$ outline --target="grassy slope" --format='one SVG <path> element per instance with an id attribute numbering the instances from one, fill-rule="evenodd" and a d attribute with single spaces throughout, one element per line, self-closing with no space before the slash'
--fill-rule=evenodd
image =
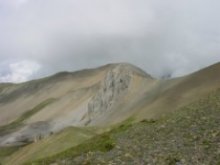
<path id="1" fill-rule="evenodd" d="M 67 150 L 51 157 L 34 162 L 34 164 L 49 164 L 55 162 L 59 164 L 129 164 L 175 164 L 220 164 L 220 90 L 218 90 L 189 105 L 184 107 L 173 113 L 168 115 L 157 121 L 149 121 L 145 120 L 141 122 L 132 125 L 126 124 L 114 129 L 108 133 L 101 135 L 78 146 Z"/>
<path id="2" fill-rule="evenodd" d="M 46 156 L 50 156 L 58 153 L 83 142 L 88 139 L 94 136 L 95 134 L 89 130 L 74 127 L 70 127 L 57 134 L 55 134 L 49 137 L 39 141 L 31 144 L 23 148 L 22 148 L 17 152 L 16 152 L 3 162 L 5 163 L 3 164 L 11 165 L 9 164 L 13 165 L 15 161 L 17 165 L 22 164 L 26 161 L 34 160 L 42 158 Z"/>
<path id="3" fill-rule="evenodd" d="M 56 100 L 54 99 L 48 99 L 38 105 L 32 109 L 28 111 L 23 114 L 17 119 L 11 123 L 7 125 L 3 126 L 0 126 L 0 135 L 4 135 L 14 131 L 23 126 L 23 122 L 30 117 L 38 112 L 44 108 L 48 105 L 54 102 Z M 13 154 L 13 153 L 17 151 L 22 147 L 18 147 L 14 146 L 16 147 L 0 147 L 0 162 L 4 160 L 4 158 L 9 156 Z"/>
<path id="4" fill-rule="evenodd" d="M 220 86 L 220 78 L 219 74 L 220 68 L 220 63 L 211 66 L 203 69 L 190 75 L 183 77 L 180 78 L 163 81 L 160 84 L 153 93 L 157 93 L 154 101 L 149 103 L 145 101 L 145 103 L 141 108 L 137 110 L 137 118 L 141 119 L 146 118 L 159 118 L 167 113 L 174 111 L 181 107 L 186 105 L 193 101 L 195 101 L 200 97 L 205 96 L 211 91 L 218 89 Z M 148 95 L 147 93 L 146 98 Z"/>
<path id="5" fill-rule="evenodd" d="M 13 154 L 14 152 L 18 151 L 19 147 L 1 147 L 0 150 L 0 165 L 1 163 L 4 159 L 6 157 Z"/>
<path id="6" fill-rule="evenodd" d="M 168 112 L 175 110 L 180 105 L 190 102 L 193 98 L 197 98 L 197 96 L 202 96 L 202 94 L 206 95 L 207 91 L 209 91 L 219 86 L 220 79 L 219 78 L 218 73 L 215 72 L 220 70 L 220 65 L 218 64 L 204 70 L 181 79 L 178 83 L 174 83 L 174 84 L 170 89 L 166 90 L 162 90 L 162 94 L 159 91 L 161 100 L 157 101 L 155 105 L 157 106 L 150 106 L 149 112 L 144 106 L 143 112 L 145 113 L 140 113 L 140 117 L 141 116 L 145 117 L 152 113 L 152 116 L 159 116 Z M 110 139 L 110 144 L 114 144 L 117 139 L 118 138 L 112 139 L 111 136 L 117 137 L 117 132 L 116 134 L 114 131 L 103 137 L 102 136 L 94 138 L 92 141 L 93 143 L 95 140 L 96 144 L 95 145 L 91 145 L 91 141 L 88 141 L 87 145 L 85 144 L 81 145 L 87 150 L 76 149 L 74 148 L 63 153 L 58 154 L 65 159 L 63 160 L 69 159 L 69 154 L 71 158 L 75 152 L 75 156 L 81 153 L 86 153 L 91 150 L 99 150 L 99 149 L 103 151 L 103 145 L 105 151 L 105 141 L 107 141 L 107 146 Z M 23 157 L 21 162 L 26 161 L 32 160 L 35 156 L 35 152 L 39 152 L 45 148 L 38 147 L 37 144 L 32 146 L 33 148 L 28 150 L 29 153 L 34 147 L 38 149 L 31 154 L 33 156 L 27 156 L 23 153 L 22 157 Z M 140 123 L 142 124 L 133 126 L 138 129 L 138 127 L 145 123 Z M 54 150 L 57 152 L 52 152 L 52 154 L 56 154 L 56 153 L 61 151 L 61 150 Z M 59 147 L 60 142 L 57 142 L 57 144 L 52 144 Z M 18 160 L 16 159 L 20 158 L 15 156 L 13 160 Z M 160 121 L 155 123 L 158 125 L 162 122 Z M 26 146 L 23 151 L 27 152 Z M 21 152 L 22 150 L 13 155 L 13 156 Z M 45 144 L 41 146 L 47 146 L 46 142 Z M 53 160 L 53 157 L 47 160 Z M 49 152 L 48 153 L 42 156 L 47 156 Z M 63 148 L 62 150 L 64 150 L 68 148 Z M 198 85 L 202 83 L 204 85 Z M 126 134 L 124 134 L 124 135 L 126 139 Z M 48 148 L 52 148 L 49 145 Z M 11 153 L 6 151 L 5 153 Z M 16 121 L 15 126 L 17 127 Z M 57 154 L 56 158 L 59 157 Z M 54 78 L 56 81 L 56 76 Z M 21 121 L 17 123 L 22 123 Z M 81 157 L 85 160 L 83 156 Z M 90 146 L 93 146 L 91 149 Z M 71 142 L 70 144 L 75 142 Z M 99 140 L 97 139 L 102 138 Z M 75 146 L 76 144 L 72 145 Z M 145 127 L 145 125 L 142 126 Z M 62 80 L 62 75 L 61 78 Z M 22 117 L 21 118 L 23 121 Z M 12 125 L 14 128 L 13 124 Z M 157 128 L 152 128 L 155 129 Z M 152 135 L 153 137 L 153 132 Z"/>
<path id="7" fill-rule="evenodd" d="M 43 102 L 36 106 L 32 109 L 28 111 L 23 114 L 17 119 L 9 124 L 4 126 L 0 126 L 0 136 L 8 133 L 12 132 L 18 128 L 22 126 L 24 121 L 44 108 L 55 101 L 55 99 L 48 99 L 44 101 Z"/>
<path id="8" fill-rule="evenodd" d="M 66 95 L 70 91 L 89 87 L 94 85 L 98 83 L 102 79 L 106 71 L 111 67 L 104 67 L 95 69 L 89 69 L 75 72 L 71 73 L 65 72 L 67 73 L 59 73 L 53 76 L 47 77 L 42 79 L 34 80 L 28 82 L 17 84 L 4 84 L 0 83 L 0 125 L 5 125 L 15 120 L 24 113 L 31 109 L 40 103 L 50 98 L 60 98 Z M 16 106 L 16 112 L 14 110 Z"/>

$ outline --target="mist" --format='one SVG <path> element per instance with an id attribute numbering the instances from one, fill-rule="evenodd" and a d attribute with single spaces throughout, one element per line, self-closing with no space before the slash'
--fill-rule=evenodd
<path id="1" fill-rule="evenodd" d="M 56 73 L 62 71 L 72 71 L 104 65 L 110 63 L 126 62 L 131 63 L 140 67 L 153 76 L 159 78 L 168 75 L 175 77 L 183 76 L 212 64 L 220 61 L 220 10 L 219 12 L 220 1 L 214 0 L 189 0 L 181 1 L 169 0 L 165 1 L 161 0 L 119 0 L 115 1 L 111 0 L 46 0 L 0 0 L 0 82 L 22 82 Z"/>

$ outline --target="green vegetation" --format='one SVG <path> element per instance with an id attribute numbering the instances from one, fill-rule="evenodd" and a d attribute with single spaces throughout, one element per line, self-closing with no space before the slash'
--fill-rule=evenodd
<path id="1" fill-rule="evenodd" d="M 111 128 L 111 131 L 109 131 L 109 134 L 115 134 L 126 131 L 127 130 L 131 127 L 132 127 L 134 120 L 134 119 L 135 118 L 131 117 L 126 120 L 116 125 Z"/>
<path id="2" fill-rule="evenodd" d="M 118 134 L 127 130 L 132 126 L 132 122 L 133 120 L 134 119 L 130 118 L 125 121 L 119 124 L 118 124 L 111 129 L 111 131 L 103 133 L 104 134 L 94 136 L 94 137 L 77 146 L 71 148 L 65 151 L 43 159 L 38 160 L 33 163 L 33 162 L 26 163 L 27 165 L 30 164 L 37 164 L 35 165 L 42 164 L 49 164 L 55 162 L 53 161 L 58 159 L 61 160 L 67 157 L 71 157 L 72 158 L 78 156 L 82 154 L 87 154 L 93 152 L 107 152 L 113 149 L 115 146 L 116 141 L 112 135 L 117 134 Z"/>
<path id="3" fill-rule="evenodd" d="M 17 119 L 9 124 L 4 126 L 0 126 L 0 135 L 3 135 L 9 133 L 18 128 L 22 126 L 24 121 L 41 110 L 47 106 L 48 105 L 54 102 L 56 100 L 52 98 L 50 99 L 48 99 L 44 101 L 38 105 L 33 108 L 34 109 L 29 110 L 23 114 Z"/>
<path id="4" fill-rule="evenodd" d="M 69 127 L 58 133 L 53 134 L 49 137 L 36 142 L 28 145 L 22 148 L 18 151 L 11 155 L 9 159 L 5 161 L 5 164 L 10 164 L 14 165 L 15 160 L 17 164 L 23 164 L 23 163 L 31 160 L 35 160 L 43 158 L 47 156 L 51 156 L 59 153 L 79 144 L 80 144 L 96 135 L 94 132 L 90 131 L 90 129 L 85 128 Z"/>
<path id="5" fill-rule="evenodd" d="M 145 123 L 151 124 L 156 123 L 156 120 L 152 119 L 145 119 L 140 122 Z"/>
<path id="6" fill-rule="evenodd" d="M 48 99 L 44 101 L 32 109 L 24 113 L 22 116 L 18 118 L 15 122 L 20 123 L 24 121 L 41 110 L 47 106 L 48 105 L 54 102 L 56 99 L 50 98 L 52 99 Z"/>
<path id="7" fill-rule="evenodd" d="M 62 164 L 119 164 L 159 164 L 163 165 L 190 164 L 219 164 L 220 160 L 220 90 L 218 90 L 201 99 L 172 113 L 156 121 L 152 120 L 144 120 L 138 123 L 133 124 L 129 121 L 121 124 L 114 128 L 110 131 L 95 137 L 77 146 L 55 155 L 33 162 L 26 164 L 49 164 L 53 163 Z"/>
<path id="8" fill-rule="evenodd" d="M 96 136 L 85 142 L 75 147 L 69 149 L 65 151 L 50 157 L 34 162 L 34 164 L 48 164 L 53 162 L 53 160 L 58 159 L 62 160 L 63 159 L 67 157 L 73 157 L 78 156 L 81 154 L 85 154 L 89 152 L 96 151 L 107 152 L 114 148 L 115 144 L 114 140 L 112 138 L 109 133 L 104 133 L 104 134 L 97 136 Z M 29 164 L 33 164 L 31 163 L 26 163 Z"/>
<path id="9" fill-rule="evenodd" d="M 1 165 L 1 160 L 6 157 L 12 154 L 18 150 L 20 148 L 18 147 L 1 147 L 0 150 L 0 163 Z"/>

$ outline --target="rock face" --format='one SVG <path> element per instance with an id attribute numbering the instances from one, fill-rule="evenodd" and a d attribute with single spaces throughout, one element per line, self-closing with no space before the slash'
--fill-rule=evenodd
<path id="1" fill-rule="evenodd" d="M 113 107 L 118 100 L 128 89 L 132 79 L 132 72 L 128 67 L 127 65 L 123 64 L 119 65 L 118 65 L 112 69 L 107 73 L 105 78 L 103 82 L 102 81 L 101 86 L 99 90 L 96 95 L 92 98 L 88 104 L 88 116 L 89 120 L 88 123 L 92 121 L 95 117 L 102 115 L 104 113 L 108 113 Z"/>
<path id="2" fill-rule="evenodd" d="M 145 84 L 144 80 L 153 79 L 140 69 L 130 64 L 122 63 L 118 64 L 110 64 L 100 68 L 72 73 L 60 73 L 54 76 L 44 79 L 16 85 L 0 85 L 0 105 L 1 111 L 0 120 L 0 128 L 1 126 L 1 120 L 10 118 L 11 121 L 16 121 L 17 117 L 27 113 L 29 109 L 31 111 L 30 115 L 21 122 L 22 127 L 15 127 L 14 130 L 4 135 L 0 136 L 0 147 L 5 146 L 24 145 L 41 139 L 59 131 L 67 127 L 71 126 L 102 125 L 107 123 L 107 118 L 110 122 L 115 122 L 114 115 L 122 114 L 122 118 L 127 115 L 128 110 L 127 109 L 132 103 L 127 102 L 127 98 L 137 97 L 136 93 L 139 93 L 140 88 L 136 88 L 140 82 Z M 50 99 L 56 100 L 51 104 L 46 104 L 45 106 L 41 106 L 41 104 Z M 11 112 L 8 116 L 9 109 L 15 110 L 13 112 L 20 112 L 16 114 Z M 126 111 L 124 114 L 123 107 Z M 2 101 L 5 105 L 1 105 Z M 2 123 L 7 123 L 3 121 Z"/>

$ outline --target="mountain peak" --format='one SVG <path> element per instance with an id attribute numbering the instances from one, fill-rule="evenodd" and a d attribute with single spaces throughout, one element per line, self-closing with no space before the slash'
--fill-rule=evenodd
<path id="1" fill-rule="evenodd" d="M 113 64 L 109 64 L 105 66 L 110 66 L 110 68 L 115 68 L 115 71 L 118 72 L 124 72 L 126 71 L 132 73 L 130 74 L 134 74 L 144 77 L 152 78 L 153 77 L 145 72 L 145 71 L 134 65 L 129 63 L 111 63 Z"/>

